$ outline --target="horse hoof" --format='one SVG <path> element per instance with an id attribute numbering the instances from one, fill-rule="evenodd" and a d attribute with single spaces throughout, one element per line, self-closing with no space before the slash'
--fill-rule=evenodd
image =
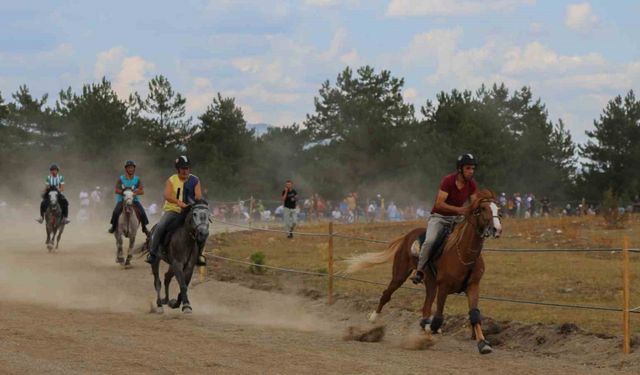
<path id="1" fill-rule="evenodd" d="M 191 314 L 192 312 L 192 307 L 191 309 L 190 305 L 184 305 L 182 308 L 182 312 L 185 314 Z"/>
<path id="2" fill-rule="evenodd" d="M 168 306 L 173 309 L 174 309 L 178 308 L 180 304 L 178 302 L 176 299 L 172 299 L 168 302 Z"/>
<path id="3" fill-rule="evenodd" d="M 481 355 L 482 354 L 488 354 L 493 352 L 493 350 L 488 341 L 484 340 L 478 342 L 478 349 Z"/>
<path id="4" fill-rule="evenodd" d="M 164 305 L 168 305 L 169 301 L 168 298 L 165 298 L 161 300 L 161 304 Z"/>
<path id="5" fill-rule="evenodd" d="M 117 257 L 116 259 L 116 263 L 121 264 L 125 263 L 124 262 L 124 258 L 121 257 Z"/>
<path id="6" fill-rule="evenodd" d="M 378 314 L 375 310 L 368 315 L 368 318 L 369 322 L 373 323 L 377 320 Z"/>
<path id="7" fill-rule="evenodd" d="M 430 331 L 430 328 L 426 328 L 431 324 L 431 319 L 429 318 L 422 318 L 419 323 L 421 328 L 426 331 Z"/>

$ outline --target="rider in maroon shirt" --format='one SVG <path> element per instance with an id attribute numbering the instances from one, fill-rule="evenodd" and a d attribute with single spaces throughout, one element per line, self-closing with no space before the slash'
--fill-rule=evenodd
<path id="1" fill-rule="evenodd" d="M 445 228 L 453 223 L 460 216 L 464 216 L 469 209 L 463 205 L 468 201 L 475 199 L 476 184 L 473 178 L 477 164 L 476 158 L 471 154 L 464 154 L 459 156 L 456 163 L 457 171 L 444 177 L 441 182 L 438 193 L 427 224 L 425 239 L 420 251 L 418 265 L 416 272 L 412 280 L 415 284 L 421 283 L 424 278 L 424 268 L 426 264 L 430 259 L 433 245 L 439 235 Z"/>

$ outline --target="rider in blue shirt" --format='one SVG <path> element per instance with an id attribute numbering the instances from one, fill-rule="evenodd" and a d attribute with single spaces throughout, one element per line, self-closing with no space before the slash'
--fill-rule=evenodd
<path id="1" fill-rule="evenodd" d="M 116 182 L 115 189 L 117 203 L 113 211 L 111 219 L 111 226 L 108 231 L 110 233 L 114 233 L 118 224 L 118 220 L 123 208 L 123 192 L 128 189 L 134 192 L 134 200 L 133 202 L 140 217 L 142 226 L 142 230 L 146 235 L 150 234 L 146 226 L 149 222 L 145 211 L 138 198 L 139 195 L 144 195 L 144 187 L 139 176 L 135 175 L 136 165 L 133 160 L 127 160 L 125 163 L 125 174 L 121 175 Z"/>

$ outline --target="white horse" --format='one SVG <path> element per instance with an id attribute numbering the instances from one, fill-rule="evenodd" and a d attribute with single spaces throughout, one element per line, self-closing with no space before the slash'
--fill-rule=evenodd
<path id="1" fill-rule="evenodd" d="M 128 189 L 123 192 L 123 208 L 119 217 L 117 229 L 114 234 L 117 246 L 117 253 L 116 262 L 125 266 L 130 266 L 135 239 L 140 223 L 137 216 L 133 202 L 134 202 L 134 194 L 132 190 Z M 127 253 L 126 261 L 123 256 L 123 236 L 129 238 L 129 245 Z"/>

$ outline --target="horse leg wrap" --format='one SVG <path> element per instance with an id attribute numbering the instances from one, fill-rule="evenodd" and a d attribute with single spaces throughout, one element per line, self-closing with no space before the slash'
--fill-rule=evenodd
<path id="1" fill-rule="evenodd" d="M 434 316 L 431 322 L 430 327 L 432 333 L 436 334 L 441 327 L 443 323 L 444 319 L 443 316 Z"/>
<path id="2" fill-rule="evenodd" d="M 480 323 L 481 323 L 481 317 L 480 310 L 476 308 L 469 311 L 469 319 L 472 326 L 474 326 Z"/>
<path id="3" fill-rule="evenodd" d="M 424 330 L 427 325 L 431 323 L 431 320 L 428 318 L 422 318 L 420 321 L 420 327 Z"/>

